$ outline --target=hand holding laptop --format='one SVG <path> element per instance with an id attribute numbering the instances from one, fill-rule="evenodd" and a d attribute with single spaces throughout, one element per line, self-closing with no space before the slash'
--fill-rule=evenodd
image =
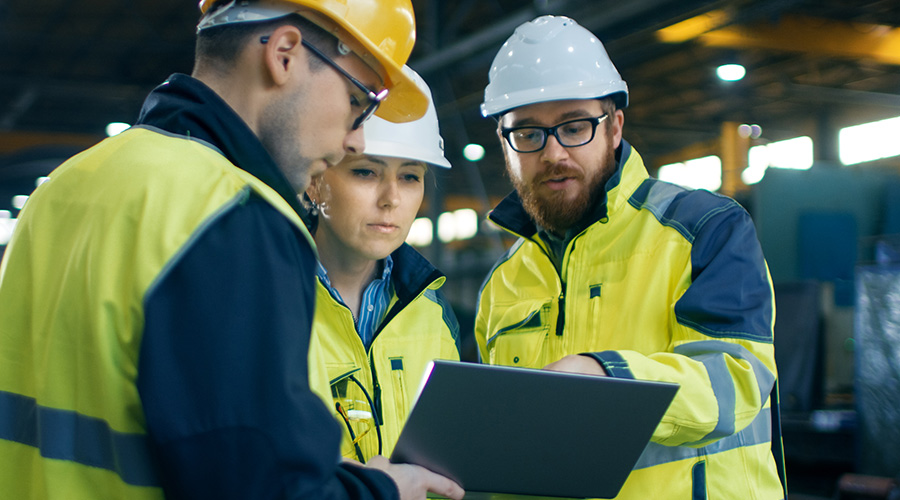
<path id="1" fill-rule="evenodd" d="M 432 493 L 455 500 L 461 500 L 465 492 L 458 484 L 447 478 L 432 472 L 418 465 L 402 464 L 393 464 L 385 457 L 378 455 L 369 460 L 367 466 L 384 472 L 390 476 L 397 485 L 401 500 L 417 500 L 426 498 L 426 493 Z"/>
<path id="2" fill-rule="evenodd" d="M 553 371 L 601 376 L 608 376 L 603 367 L 595 359 L 582 355 L 568 355 L 560 359 L 545 366 L 544 369 Z"/>

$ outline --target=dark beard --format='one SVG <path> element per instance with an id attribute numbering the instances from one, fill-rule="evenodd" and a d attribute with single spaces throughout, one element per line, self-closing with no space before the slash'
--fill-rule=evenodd
<path id="1" fill-rule="evenodd" d="M 520 180 L 510 176 L 522 202 L 524 209 L 538 225 L 549 230 L 559 236 L 564 236 L 567 230 L 583 219 L 605 193 L 605 184 L 615 170 L 615 149 L 610 146 L 601 170 L 578 194 L 574 200 L 568 201 L 564 199 L 564 193 L 555 193 L 548 197 L 538 197 L 535 193 L 541 179 L 557 176 L 566 170 L 554 167 L 550 170 L 548 175 L 536 179 L 530 184 L 526 184 Z"/>

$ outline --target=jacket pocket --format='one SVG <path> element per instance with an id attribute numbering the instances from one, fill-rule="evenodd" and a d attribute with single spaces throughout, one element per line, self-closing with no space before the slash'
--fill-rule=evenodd
<path id="1" fill-rule="evenodd" d="M 490 364 L 530 367 L 538 367 L 544 343 L 550 329 L 551 303 L 531 301 L 518 303 L 507 307 L 503 312 L 497 323 L 499 327 L 496 331 L 487 341 L 487 346 Z"/>

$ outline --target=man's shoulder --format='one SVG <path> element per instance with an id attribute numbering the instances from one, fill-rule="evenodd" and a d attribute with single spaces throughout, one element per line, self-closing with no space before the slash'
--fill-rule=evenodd
<path id="1" fill-rule="evenodd" d="M 133 156 L 135 159 L 158 165 L 161 169 L 168 165 L 181 170 L 191 170 L 185 167 L 194 166 L 193 170 L 204 165 L 210 168 L 226 169 L 232 167 L 231 163 L 224 155 L 220 149 L 208 142 L 197 138 L 172 133 L 152 126 L 141 125 L 136 126 L 122 134 L 119 146 L 115 150 L 116 154 Z"/>
<path id="2" fill-rule="evenodd" d="M 638 210 L 645 210 L 651 213 L 660 223 L 678 228 L 688 236 L 694 235 L 711 220 L 717 217 L 735 216 L 740 217 L 747 216 L 746 210 L 734 199 L 720 194 L 701 189 L 691 189 L 656 179 L 651 178 L 645 180 L 632 195 L 628 203 Z"/>
<path id="3" fill-rule="evenodd" d="M 68 171 L 78 171 L 83 179 L 115 178 L 120 177 L 124 188 L 130 186 L 139 187 L 149 184 L 170 183 L 169 189 L 196 189 L 203 184 L 204 179 L 220 178 L 221 174 L 234 167 L 216 147 L 202 141 L 170 134 L 158 129 L 140 126 L 106 139 L 66 161 L 55 174 L 62 174 Z"/>

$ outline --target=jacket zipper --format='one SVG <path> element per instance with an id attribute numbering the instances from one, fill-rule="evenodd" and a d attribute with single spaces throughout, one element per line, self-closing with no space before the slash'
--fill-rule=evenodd
<path id="1" fill-rule="evenodd" d="M 373 411 L 375 418 L 375 425 L 378 426 L 382 425 L 383 420 L 381 394 L 381 389 L 376 372 L 373 357 L 369 356 L 369 361 L 371 370 L 373 385 L 373 404 L 374 406 Z"/>
<path id="2" fill-rule="evenodd" d="M 561 283 L 562 290 L 558 298 L 558 314 L 556 326 L 556 336 L 562 336 L 565 324 L 565 284 Z"/>

